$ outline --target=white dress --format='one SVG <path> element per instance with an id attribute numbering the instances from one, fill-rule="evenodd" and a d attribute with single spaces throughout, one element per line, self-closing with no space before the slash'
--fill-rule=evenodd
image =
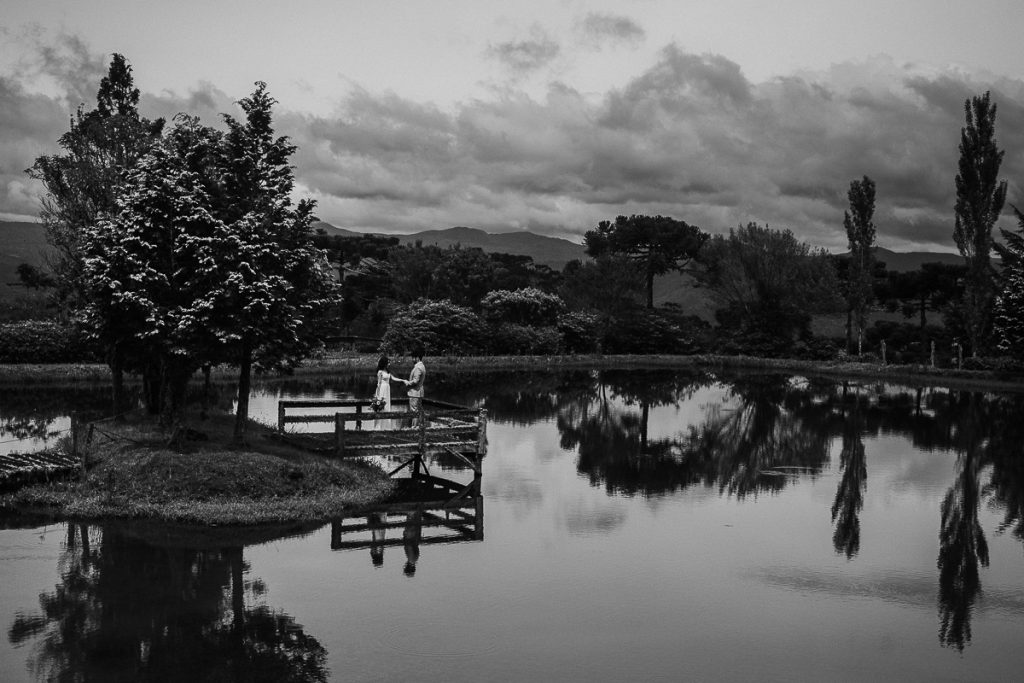
<path id="1" fill-rule="evenodd" d="M 386 370 L 378 370 L 377 375 L 377 386 L 374 397 L 379 398 L 384 400 L 384 406 L 383 411 L 391 411 L 391 397 L 390 386 L 391 376 Z M 388 430 L 392 428 L 390 419 L 374 419 L 373 430 Z"/>

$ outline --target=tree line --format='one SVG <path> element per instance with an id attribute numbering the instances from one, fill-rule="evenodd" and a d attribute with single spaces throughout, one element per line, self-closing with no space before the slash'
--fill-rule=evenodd
<path id="1" fill-rule="evenodd" d="M 273 131 L 273 99 L 262 82 L 240 103 L 243 119 L 224 113 L 219 130 L 183 113 L 169 122 L 141 117 L 130 64 L 115 53 L 91 111 L 80 107 L 59 142 L 60 153 L 39 157 L 28 173 L 44 185 L 41 218 L 54 253 L 46 271 L 20 266 L 19 275 L 27 287 L 51 287 L 59 312 L 93 342 L 111 368 L 117 408 L 123 407 L 123 374 L 143 376 L 147 406 L 170 424 L 181 409 L 185 385 L 197 370 L 228 364 L 239 369 L 240 399 L 236 436 L 243 436 L 251 372 L 291 369 L 332 333 L 380 337 L 385 347 L 399 352 L 421 341 L 434 353 L 681 353 L 703 351 L 831 357 L 840 351 L 860 353 L 883 335 L 920 355 L 927 341 L 956 340 L 973 356 L 1023 356 L 1024 328 L 1024 214 L 1013 208 L 1021 227 L 995 242 L 992 233 L 1006 200 L 1007 183 L 998 177 L 1003 153 L 995 143 L 996 106 L 987 94 L 966 101 L 957 176 L 954 239 L 965 261 L 962 268 L 930 264 L 913 273 L 890 273 L 874 258 L 876 185 L 868 175 L 851 182 L 843 221 L 850 253 L 836 257 L 799 240 L 791 231 L 751 222 L 715 236 L 671 216 L 632 215 L 601 222 L 583 236 L 588 259 L 570 262 L 558 271 L 520 255 L 490 254 L 473 248 L 399 244 L 397 238 L 375 235 L 342 238 L 314 230 L 314 201 L 293 201 L 295 145 Z M 671 304 L 655 307 L 654 279 L 673 271 L 686 274 L 714 300 L 716 326 Z M 811 333 L 815 314 L 846 312 L 844 349 Z M 869 312 L 878 306 L 919 318 L 919 325 L 868 327 Z M 929 325 L 929 313 L 941 312 L 943 326 Z"/>

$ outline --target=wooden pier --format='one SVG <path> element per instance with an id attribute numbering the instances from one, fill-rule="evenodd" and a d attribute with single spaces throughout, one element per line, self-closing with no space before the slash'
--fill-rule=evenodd
<path id="1" fill-rule="evenodd" d="M 295 446 L 329 457 L 353 457 L 382 456 L 395 459 L 400 463 L 388 473 L 392 477 L 404 471 L 417 487 L 418 503 L 439 509 L 459 509 L 480 496 L 482 462 L 487 450 L 487 411 L 426 398 L 420 400 L 418 411 L 409 411 L 409 398 L 392 399 L 392 406 L 406 409 L 374 412 L 368 399 L 312 400 L 285 400 L 278 403 L 278 422 L 275 437 Z M 472 482 L 462 483 L 431 475 L 429 467 L 430 456 L 450 456 L 472 472 Z M 299 424 L 313 427 L 307 431 L 289 430 L 289 426 Z"/>

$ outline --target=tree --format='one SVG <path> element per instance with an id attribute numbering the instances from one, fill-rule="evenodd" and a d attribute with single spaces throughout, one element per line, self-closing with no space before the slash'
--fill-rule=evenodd
<path id="1" fill-rule="evenodd" d="M 55 281 L 51 275 L 31 264 L 22 262 L 17 266 L 16 272 L 23 287 L 38 290 L 41 288 L 47 288 L 55 286 Z"/>
<path id="2" fill-rule="evenodd" d="M 603 255 L 614 254 L 624 255 L 640 265 L 645 278 L 647 308 L 653 308 L 653 280 L 656 275 L 662 275 L 672 270 L 682 271 L 697 255 L 708 236 L 695 226 L 668 217 L 656 216 L 633 215 L 629 217 L 618 216 L 614 223 L 607 221 L 600 222 L 596 230 L 589 231 L 583 236 L 587 254 L 596 258 Z"/>
<path id="3" fill-rule="evenodd" d="M 210 340 L 202 300 L 214 285 L 220 255 L 209 247 L 223 237 L 227 227 L 210 212 L 210 199 L 203 174 L 210 171 L 206 162 L 215 154 L 220 134 L 200 127 L 194 119 L 184 119 L 169 135 L 155 143 L 128 174 L 113 215 L 83 229 L 80 245 L 84 261 L 82 282 L 85 305 L 80 313 L 86 331 L 128 370 L 157 373 L 148 377 L 147 403 L 151 412 L 160 412 L 163 425 L 172 426 L 183 403 L 188 378 L 209 356 Z"/>
<path id="4" fill-rule="evenodd" d="M 107 74 L 101 81 L 97 97 L 97 108 L 87 113 L 80 107 L 70 121 L 70 130 L 57 141 L 65 153 L 38 157 L 27 173 L 34 179 L 41 181 L 45 190 L 40 214 L 48 241 L 55 249 L 48 265 L 55 276 L 56 296 L 66 317 L 71 316 L 84 305 L 82 235 L 87 230 L 112 213 L 124 175 L 160 136 L 164 123 L 163 119 L 151 121 L 140 116 L 138 111 L 139 91 L 134 87 L 131 68 L 124 56 L 114 53 Z M 124 406 L 122 359 L 117 354 L 120 350 L 115 346 L 106 359 L 111 369 L 114 413 L 120 414 Z"/>
<path id="5" fill-rule="evenodd" d="M 724 307 L 720 312 L 720 320 L 741 334 L 754 333 L 767 335 L 782 341 L 791 341 L 794 332 L 806 332 L 812 313 L 834 310 L 838 302 L 838 285 L 834 269 L 827 253 L 797 240 L 790 230 L 781 231 L 751 223 L 730 231 L 729 236 L 714 236 L 701 251 L 701 261 L 704 267 L 698 274 L 699 279 L 712 290 Z"/>
<path id="6" fill-rule="evenodd" d="M 955 179 L 956 193 L 954 238 L 967 266 L 968 274 L 963 302 L 964 314 L 973 357 L 986 350 L 991 334 L 992 311 L 995 295 L 994 276 L 990 261 L 990 254 L 993 248 L 992 230 L 1003 208 L 1007 190 L 1007 182 L 997 180 L 1004 152 L 998 148 L 995 138 L 996 105 L 990 102 L 990 92 L 965 102 L 966 126 L 961 129 L 959 172 Z"/>
<path id="7" fill-rule="evenodd" d="M 859 354 L 866 325 L 866 313 L 872 299 L 873 251 L 876 231 L 872 220 L 875 207 L 875 183 L 867 175 L 860 180 L 851 181 L 848 195 L 850 210 L 844 213 L 844 225 L 848 238 L 850 253 L 850 268 L 847 291 L 848 320 L 846 331 L 848 351 L 851 346 L 852 328 L 850 314 L 855 322 L 857 330 Z"/>
<path id="8" fill-rule="evenodd" d="M 496 264 L 482 249 L 456 246 L 445 250 L 442 260 L 435 269 L 433 275 L 433 298 L 450 299 L 453 303 L 475 309 L 479 309 L 482 298 L 494 287 Z"/>
<path id="9" fill-rule="evenodd" d="M 288 161 L 296 148 L 285 136 L 275 138 L 272 123 L 272 108 L 276 101 L 267 93 L 266 84 L 258 81 L 254 93 L 238 102 L 246 116 L 244 123 L 228 115 L 222 115 L 228 128 L 218 157 L 221 195 L 214 200 L 214 207 L 228 229 L 217 246 L 218 258 L 216 265 L 220 277 L 204 301 L 206 327 L 217 339 L 217 357 L 239 368 L 238 404 L 234 432 L 235 440 L 243 440 L 248 418 L 248 402 L 252 370 L 290 370 L 319 343 L 312 322 L 337 296 L 325 255 L 313 246 L 314 201 L 303 199 L 293 206 L 294 172 Z"/>
<path id="10" fill-rule="evenodd" d="M 1000 291 L 995 306 L 995 327 L 997 343 L 999 350 L 1020 360 L 1024 360 L 1024 214 L 1014 206 L 1014 211 L 1018 219 L 1019 230 L 1016 234 L 1002 230 L 1006 243 L 1000 250 L 1003 266 Z"/>
<path id="11" fill-rule="evenodd" d="M 55 249 L 50 265 L 57 281 L 59 300 L 68 311 L 74 311 L 81 303 L 81 285 L 82 261 L 80 243 L 82 231 L 111 213 L 124 174 L 160 135 L 164 123 L 163 119 L 151 121 L 140 116 L 138 110 L 139 90 L 134 87 L 131 67 L 123 55 L 114 53 L 107 74 L 101 81 L 97 96 L 97 108 L 86 113 L 81 106 L 71 120 L 69 130 L 57 141 L 65 153 L 38 157 L 27 173 L 33 178 L 42 182 L 45 190 L 40 214 L 48 241 Z"/>

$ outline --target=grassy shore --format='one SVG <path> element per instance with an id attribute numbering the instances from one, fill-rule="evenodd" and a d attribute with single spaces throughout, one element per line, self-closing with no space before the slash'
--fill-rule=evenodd
<path id="1" fill-rule="evenodd" d="M 954 368 L 936 368 L 920 364 L 899 365 L 876 362 L 858 362 L 852 359 L 820 361 L 706 354 L 692 355 L 591 355 L 530 356 L 433 356 L 425 359 L 428 367 L 435 371 L 474 370 L 535 370 L 573 368 L 653 368 L 698 367 L 718 369 L 773 370 L 834 377 L 858 377 L 969 389 L 1024 391 L 1024 375 L 977 370 L 958 370 Z M 109 383 L 109 368 L 101 364 L 0 364 L 0 386 L 7 384 L 56 385 L 75 383 Z M 295 377 L 328 375 L 355 370 L 375 370 L 378 354 L 354 354 L 350 352 L 328 352 L 308 360 L 292 372 Z M 214 368 L 214 381 L 233 381 L 237 371 L 229 367 Z M 397 358 L 392 363 L 401 363 L 412 360 Z M 128 381 L 139 381 L 129 376 Z"/>
<path id="2" fill-rule="evenodd" d="M 89 468 L 85 477 L 28 486 L 0 497 L 0 509 L 80 519 L 153 519 L 177 523 L 210 525 L 253 525 L 326 521 L 350 509 L 383 498 L 392 490 L 393 483 L 380 468 L 357 461 L 337 461 L 306 454 L 265 438 L 266 428 L 253 423 L 247 447 L 232 447 L 230 440 L 232 416 L 220 415 L 201 423 L 192 420 L 192 438 L 168 446 L 168 435 L 143 422 L 115 427 L 106 425 L 88 454 Z"/>

